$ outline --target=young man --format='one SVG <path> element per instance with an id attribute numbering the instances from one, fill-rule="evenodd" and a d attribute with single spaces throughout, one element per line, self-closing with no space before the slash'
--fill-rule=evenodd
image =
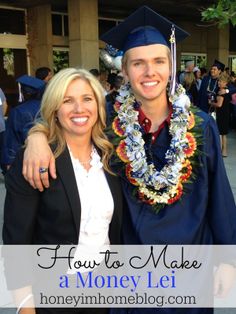
<path id="1" fill-rule="evenodd" d="M 123 234 L 124 244 L 236 244 L 236 210 L 233 197 L 225 171 L 220 151 L 219 138 L 215 123 L 209 116 L 190 107 L 189 100 L 181 87 L 175 87 L 174 64 L 171 68 L 171 59 L 175 61 L 174 51 L 170 52 L 169 36 L 174 32 L 172 23 L 146 7 L 142 7 L 102 37 L 105 42 L 124 51 L 123 64 L 123 74 L 128 84 L 121 90 L 109 119 L 112 123 L 107 133 L 116 148 L 114 158 L 111 162 L 113 170 L 121 176 L 123 191 L 127 203 L 123 221 L 124 227 Z M 56 177 L 53 155 L 45 144 L 46 138 L 41 134 L 32 134 L 28 140 L 28 148 L 26 152 L 23 173 L 30 183 L 41 190 L 49 185 L 48 173 L 39 174 L 39 167 L 49 168 L 51 176 Z M 131 313 L 212 313 L 212 309 L 191 309 L 132 309 Z M 175 25 L 176 40 L 184 39 L 187 34 Z M 131 310 L 117 309 L 116 313 L 127 313 Z M 167 85 L 171 74 L 172 82 L 170 87 Z M 172 36 L 170 45 L 174 46 L 174 37 Z M 231 266 L 232 276 L 235 270 Z"/>
<path id="2" fill-rule="evenodd" d="M 201 87 L 199 91 L 199 108 L 207 113 L 209 112 L 209 101 L 213 101 L 216 100 L 216 96 L 218 92 L 218 79 L 220 75 L 224 69 L 225 65 L 219 61 L 215 60 L 211 68 L 210 73 L 209 75 L 204 77 L 202 80 Z"/>

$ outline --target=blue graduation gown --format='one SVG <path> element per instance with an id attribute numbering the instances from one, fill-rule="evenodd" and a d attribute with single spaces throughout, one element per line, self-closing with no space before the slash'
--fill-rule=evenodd
<path id="1" fill-rule="evenodd" d="M 2 155 L 2 163 L 6 165 L 10 165 L 14 161 L 16 154 L 22 146 L 27 136 L 29 130 L 32 126 L 34 122 L 36 116 L 39 111 L 41 101 L 37 99 L 31 99 L 11 109 L 8 119 L 7 118 L 6 131 L 4 137 L 4 143 Z"/>
<path id="2" fill-rule="evenodd" d="M 209 76 L 205 76 L 202 81 L 201 86 L 199 92 L 198 105 L 200 109 L 207 113 L 208 113 L 209 109 L 208 98 L 208 84 L 209 86 L 209 90 L 212 91 L 213 94 L 216 98 L 217 93 L 219 88 L 218 87 L 217 79 L 213 79 Z"/>
<path id="3" fill-rule="evenodd" d="M 126 178 L 122 179 L 123 190 L 127 204 L 127 208 L 124 212 L 124 231 L 123 235 L 125 244 L 236 244 L 236 209 L 233 195 L 229 183 L 221 154 L 218 131 L 215 121 L 205 113 L 201 112 L 200 114 L 203 119 L 201 127 L 203 131 L 203 143 L 200 148 L 201 152 L 197 159 L 198 167 L 196 176 L 191 183 L 187 184 L 185 192 L 180 200 L 171 205 L 166 206 L 156 214 L 150 205 L 141 202 L 133 196 L 133 192 L 134 186 L 130 184 Z M 151 147 L 155 165 L 160 169 L 164 164 L 165 152 L 169 148 L 170 138 L 167 123 L 165 127 L 161 132 Z"/>
<path id="4" fill-rule="evenodd" d="M 201 126 L 203 134 L 203 143 L 200 148 L 202 153 L 198 156 L 198 167 L 196 177 L 187 187 L 187 191 L 179 201 L 160 210 L 158 214 L 154 213 L 151 206 L 140 202 L 133 195 L 133 187 L 126 178 L 122 178 L 122 185 L 127 205 L 124 209 L 123 218 L 123 238 L 125 244 L 236 244 L 236 208 L 232 192 L 229 184 L 221 154 L 218 130 L 215 121 L 208 115 L 203 112 L 198 113 L 203 119 Z M 150 314 L 154 313 L 163 314 L 196 314 L 213 313 L 213 309 L 200 309 L 188 308 L 184 309 L 172 308 L 164 308 L 140 309 L 112 309 L 110 314 Z M 165 158 L 165 153 L 169 146 L 171 139 L 169 135 L 168 125 L 166 124 L 151 147 L 154 161 L 156 167 L 163 167 Z"/>

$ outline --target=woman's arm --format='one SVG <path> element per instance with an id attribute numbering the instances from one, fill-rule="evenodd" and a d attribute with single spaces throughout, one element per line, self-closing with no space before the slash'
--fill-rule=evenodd
<path id="1" fill-rule="evenodd" d="M 217 95 L 216 102 L 215 101 L 211 101 L 210 104 L 210 105 L 218 108 L 222 107 L 224 99 L 224 98 L 223 94 L 221 97 L 221 95 Z"/>
<path id="2" fill-rule="evenodd" d="M 40 173 L 38 169 L 43 168 L 49 169 L 49 172 L 52 178 L 56 178 L 55 158 L 48 144 L 46 134 L 39 132 L 32 132 L 28 137 L 26 141 L 26 146 L 24 155 L 23 166 L 23 170 L 22 172 L 25 179 L 30 183 L 32 187 L 39 189 L 39 191 L 43 191 L 44 189 L 49 187 L 49 178 L 48 171 L 44 173 Z"/>
<path id="3" fill-rule="evenodd" d="M 5 116 L 7 112 L 8 106 L 6 99 L 3 103 L 3 115 Z"/>

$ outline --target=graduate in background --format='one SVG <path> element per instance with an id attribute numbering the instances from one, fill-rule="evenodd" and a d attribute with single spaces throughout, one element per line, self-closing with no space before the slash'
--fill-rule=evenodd
<path id="1" fill-rule="evenodd" d="M 215 60 L 210 70 L 210 74 L 204 77 L 202 80 L 201 86 L 199 92 L 199 100 L 198 104 L 199 108 L 207 113 L 209 112 L 209 101 L 213 101 L 216 100 L 216 96 L 218 92 L 218 79 L 220 75 L 224 70 L 225 65 L 219 61 Z"/>
<path id="2" fill-rule="evenodd" d="M 110 116 L 110 127 L 107 133 L 116 148 L 116 153 L 112 161 L 112 169 L 121 176 L 124 195 L 127 203 L 124 213 L 123 224 L 123 236 L 125 244 L 236 244 L 236 206 L 226 174 L 221 154 L 218 131 L 214 120 L 207 114 L 198 109 L 190 106 L 190 102 L 183 88 L 175 83 L 175 42 L 184 39 L 188 34 L 184 31 L 144 5 L 122 22 L 101 37 L 106 43 L 124 51 L 123 62 L 123 75 L 128 83 L 121 90 Z M 44 134 L 30 134 L 26 153 L 23 172 L 32 185 L 41 189 L 49 184 L 47 173 L 43 178 L 39 176 L 39 166 L 49 167 L 51 176 L 55 177 L 54 159 Z M 213 309 L 160 309 L 117 309 L 112 312 L 119 313 L 213 313 Z M 232 278 L 236 270 L 230 265 L 231 274 L 228 278 Z M 225 293 L 224 277 L 222 275 L 222 288 L 221 293 Z M 220 277 L 221 266 L 217 271 Z M 220 294 L 216 285 L 215 291 Z"/>
<path id="3" fill-rule="evenodd" d="M 42 95 L 44 91 L 45 85 L 45 81 L 27 75 L 23 75 L 16 80 L 19 85 L 19 105 L 11 109 L 6 125 L 6 130 L 4 136 L 4 140 L 2 156 L 2 163 L 8 169 L 14 160 L 17 153 L 24 143 L 26 138 L 28 134 L 28 130 L 32 127 L 39 111 Z"/>

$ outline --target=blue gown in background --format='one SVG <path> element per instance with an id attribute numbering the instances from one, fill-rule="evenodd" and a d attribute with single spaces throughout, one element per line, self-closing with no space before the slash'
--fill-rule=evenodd
<path id="1" fill-rule="evenodd" d="M 202 81 L 201 86 L 199 91 L 198 104 L 199 108 L 205 112 L 208 113 L 209 109 L 208 99 L 213 96 L 212 100 L 215 99 L 219 88 L 218 87 L 218 79 L 214 79 L 210 77 L 212 76 L 205 76 Z"/>
<path id="2" fill-rule="evenodd" d="M 41 100 L 35 99 L 31 99 L 11 109 L 8 119 L 7 118 L 6 130 L 4 138 L 4 142 L 2 156 L 2 163 L 6 165 L 11 165 L 15 158 L 16 154 L 23 145 L 27 136 L 29 130 L 33 125 L 36 117 L 39 111 L 40 107 Z"/>

